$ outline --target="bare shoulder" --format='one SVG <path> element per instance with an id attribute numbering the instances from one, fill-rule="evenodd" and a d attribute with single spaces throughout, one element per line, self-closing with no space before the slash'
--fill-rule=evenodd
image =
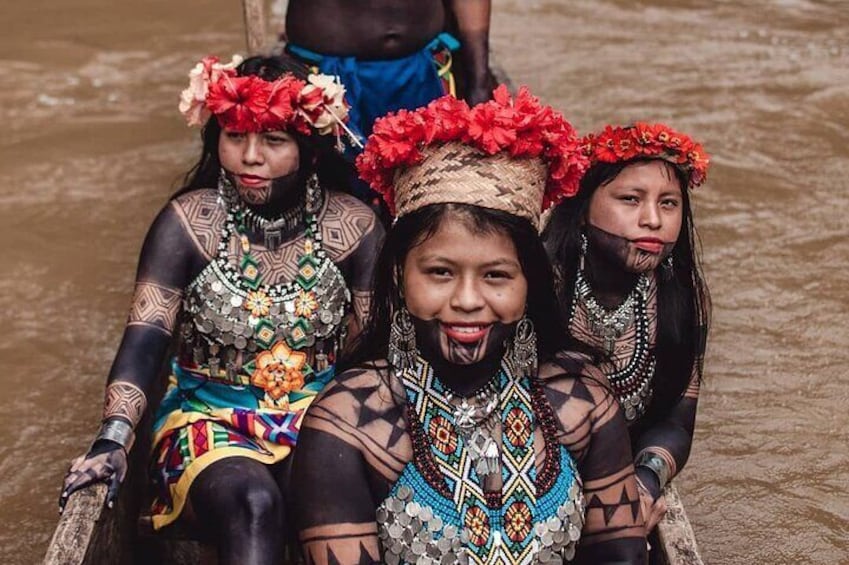
<path id="1" fill-rule="evenodd" d="M 340 192 L 330 191 L 328 201 L 321 223 L 322 242 L 333 260 L 338 262 L 344 259 L 356 249 L 361 241 L 378 227 L 379 223 L 376 216 L 368 206 L 353 196 Z"/>
<path id="2" fill-rule="evenodd" d="M 213 189 L 199 189 L 190 191 L 177 197 L 172 200 L 172 205 L 200 251 L 209 258 L 216 256 L 216 249 L 226 217 L 224 209 L 220 203 L 217 191 Z"/>
<path id="3" fill-rule="evenodd" d="M 317 409 L 331 413 L 345 422 L 359 425 L 362 421 L 362 415 L 365 411 L 374 417 L 386 417 L 392 412 L 392 418 L 404 403 L 403 388 L 391 374 L 387 365 L 383 360 L 347 370 L 335 377 L 326 387 L 314 404 Z"/>
<path id="4" fill-rule="evenodd" d="M 403 386 L 388 370 L 385 363 L 375 363 L 345 371 L 332 380 L 309 410 L 302 429 L 311 429 L 327 433 L 358 449 L 363 455 L 367 464 L 390 482 L 395 479 L 412 456 L 412 445 L 407 429 L 406 416 L 406 402 Z"/>
<path id="5" fill-rule="evenodd" d="M 593 361 L 588 355 L 572 351 L 560 351 L 550 361 L 541 365 L 539 371 L 539 376 L 547 395 L 551 397 L 552 393 L 573 396 L 594 404 L 610 394 L 609 383 L 604 373 Z"/>

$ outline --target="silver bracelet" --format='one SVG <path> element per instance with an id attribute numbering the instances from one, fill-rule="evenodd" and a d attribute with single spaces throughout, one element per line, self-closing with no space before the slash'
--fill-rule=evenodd
<path id="1" fill-rule="evenodd" d="M 103 423 L 95 441 L 103 439 L 112 441 L 122 446 L 125 451 L 129 452 L 133 444 L 135 437 L 132 425 L 124 420 L 119 418 L 110 418 Z"/>
<path id="2" fill-rule="evenodd" d="M 661 457 L 651 452 L 643 452 L 636 458 L 635 467 L 644 467 L 648 469 L 657 476 L 661 491 L 666 486 L 669 481 L 670 470 L 665 460 Z"/>

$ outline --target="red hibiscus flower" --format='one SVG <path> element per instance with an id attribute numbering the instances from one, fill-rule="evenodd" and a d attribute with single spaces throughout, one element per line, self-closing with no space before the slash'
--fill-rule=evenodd
<path id="1" fill-rule="evenodd" d="M 239 131 L 259 131 L 260 127 L 255 117 L 265 112 L 267 108 L 267 98 L 264 94 L 267 82 L 255 76 L 233 77 L 224 75 L 218 82 L 210 84 L 207 105 L 210 111 L 217 116 L 223 128 Z"/>
<path id="2" fill-rule="evenodd" d="M 599 135 L 589 135 L 582 140 L 582 151 L 590 157 L 592 162 L 604 162 L 613 163 L 630 160 L 639 157 L 645 157 L 662 159 L 676 165 L 689 176 L 689 187 L 693 188 L 703 183 L 706 177 L 709 158 L 700 144 L 696 143 L 689 137 L 675 131 L 663 124 L 652 124 L 637 122 L 634 126 L 622 127 L 607 126 Z"/>
<path id="3" fill-rule="evenodd" d="M 470 110 L 468 104 L 463 100 L 461 100 L 449 96 L 439 98 L 428 105 L 424 114 L 424 119 L 427 124 L 425 139 L 425 143 L 444 142 L 460 138 L 468 128 L 469 122 L 468 114 Z"/>
<path id="4" fill-rule="evenodd" d="M 502 85 L 493 92 L 493 99 L 470 109 L 465 102 L 447 96 L 433 101 L 427 107 L 412 111 L 400 111 L 378 120 L 362 154 L 356 161 L 360 176 L 382 195 L 394 214 L 394 179 L 397 171 L 420 163 L 423 158 L 422 150 L 428 145 L 457 141 L 467 144 L 489 155 L 504 151 L 516 158 L 540 158 L 547 164 L 549 173 L 544 201 L 546 206 L 576 193 L 579 180 L 588 165 L 587 156 L 582 154 L 575 131 L 562 115 L 539 102 L 526 88 L 521 88 L 514 101 L 506 87 Z"/>
<path id="5" fill-rule="evenodd" d="M 477 147 L 488 154 L 492 155 L 503 149 L 516 140 L 517 134 L 513 123 L 514 111 L 511 106 L 500 104 L 497 97 L 493 100 L 478 105 L 471 109 L 469 126 L 467 132 L 467 139 L 474 142 Z"/>
<path id="6" fill-rule="evenodd" d="M 264 130 L 285 130 L 294 117 L 300 91 L 304 88 L 305 83 L 288 75 L 283 79 L 271 83 L 267 82 L 263 93 L 266 97 L 265 111 L 256 118 Z"/>

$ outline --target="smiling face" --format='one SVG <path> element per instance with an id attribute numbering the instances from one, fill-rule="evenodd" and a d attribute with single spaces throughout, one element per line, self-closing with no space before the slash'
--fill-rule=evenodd
<path id="1" fill-rule="evenodd" d="M 601 253 L 607 261 L 612 261 L 628 272 L 641 273 L 655 269 L 674 247 L 682 227 L 683 207 L 682 189 L 672 165 L 660 159 L 629 164 L 610 182 L 599 187 L 591 197 L 586 219 L 588 226 L 587 232 L 591 253 Z"/>
<path id="2" fill-rule="evenodd" d="M 230 173 L 239 196 L 249 205 L 258 206 L 268 204 L 280 196 L 291 183 L 279 181 L 288 178 L 294 178 L 299 168 L 299 149 L 295 138 L 283 131 L 266 131 L 258 133 L 246 133 L 222 129 L 219 139 L 219 157 L 222 167 Z"/>
<path id="3" fill-rule="evenodd" d="M 522 270 L 514 243 L 505 233 L 494 231 L 481 233 L 470 228 L 466 218 L 453 216 L 444 220 L 433 235 L 411 249 L 404 262 L 403 279 L 404 298 L 410 314 L 417 320 L 416 331 L 422 350 L 439 351 L 445 360 L 455 364 L 466 365 L 478 362 L 503 349 L 504 341 L 514 333 L 512 325 L 523 316 L 527 297 L 527 281 Z"/>

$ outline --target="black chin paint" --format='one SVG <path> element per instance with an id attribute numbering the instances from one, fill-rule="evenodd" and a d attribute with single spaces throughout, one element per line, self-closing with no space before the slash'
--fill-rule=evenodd
<path id="1" fill-rule="evenodd" d="M 481 340 L 472 344 L 462 344 L 451 339 L 442 331 L 440 321 L 435 319 L 423 320 L 411 315 L 415 329 L 417 347 L 422 355 L 433 367 L 440 380 L 453 391 L 461 395 L 472 394 L 486 384 L 497 372 L 508 343 L 515 333 L 516 323 L 505 324 L 498 322 L 492 324 L 487 335 Z"/>
<path id="2" fill-rule="evenodd" d="M 633 246 L 632 241 L 624 237 L 613 234 L 590 224 L 586 224 L 586 232 L 588 243 L 588 252 L 594 261 L 601 265 L 635 274 L 643 273 L 651 271 L 658 267 L 662 261 L 672 252 L 675 242 L 664 243 L 660 253 L 656 254 L 643 251 Z"/>
<path id="3" fill-rule="evenodd" d="M 273 217 L 281 212 L 297 201 L 294 197 L 298 190 L 299 178 L 299 169 L 295 170 L 286 175 L 272 179 L 268 186 L 258 189 L 250 189 L 241 187 L 232 179 L 243 201 L 256 209 L 257 213 L 266 217 Z"/>

